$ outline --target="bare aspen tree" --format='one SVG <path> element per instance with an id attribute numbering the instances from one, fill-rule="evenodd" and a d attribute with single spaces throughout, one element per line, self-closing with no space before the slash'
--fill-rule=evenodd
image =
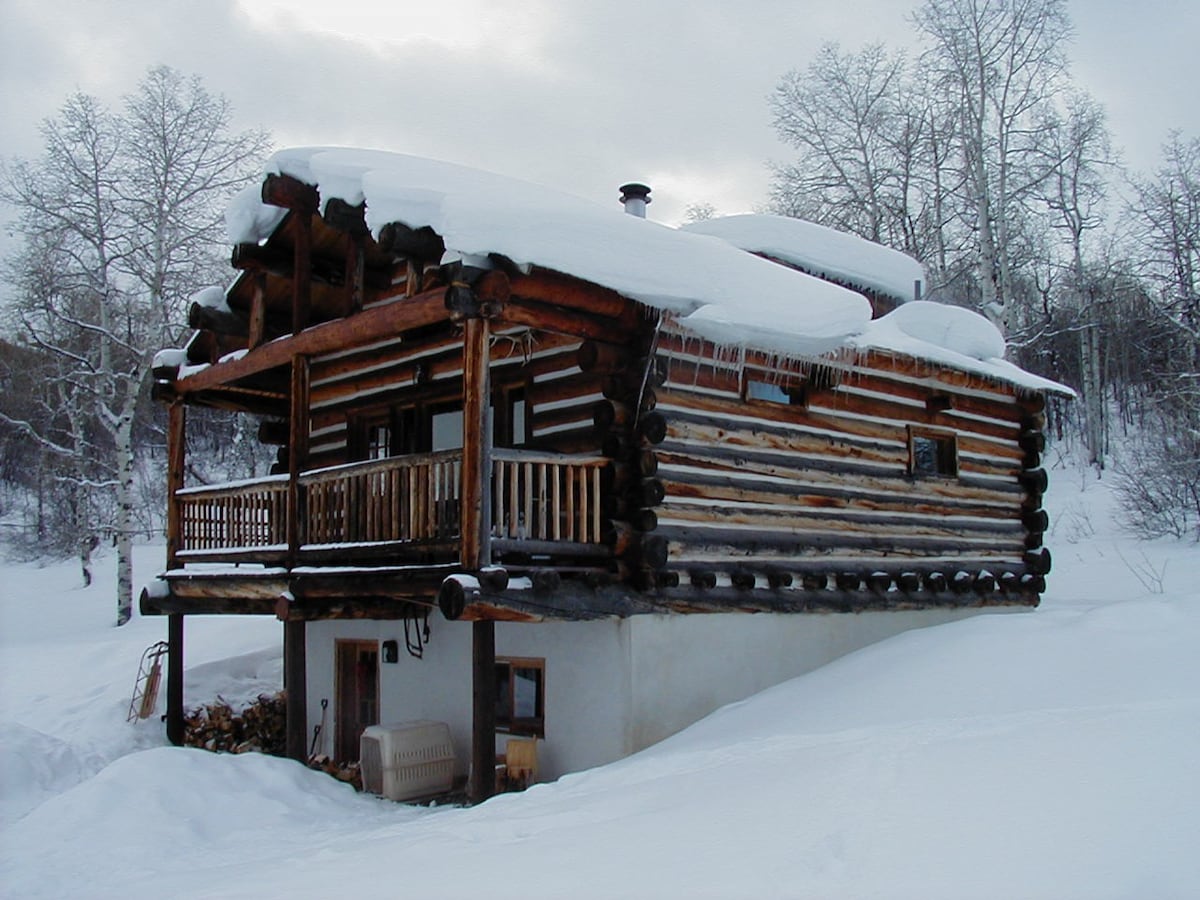
<path id="1" fill-rule="evenodd" d="M 904 57 L 891 55 L 882 45 L 871 45 L 856 53 L 845 53 L 835 44 L 826 44 L 807 70 L 787 73 L 770 98 L 776 132 L 800 155 L 794 163 L 776 168 L 771 201 L 777 211 L 847 230 L 879 243 L 904 243 L 904 222 L 895 220 L 897 210 L 903 210 L 903 169 L 895 157 L 894 137 L 905 133 L 906 123 L 901 97 L 905 75 Z"/>
<path id="2" fill-rule="evenodd" d="M 112 539 L 117 549 L 117 625 L 129 620 L 132 609 L 132 553 L 136 418 L 154 352 L 176 340 L 185 326 L 182 311 L 187 294 L 209 281 L 223 240 L 219 232 L 223 201 L 245 182 L 268 144 L 262 132 L 233 133 L 227 101 L 207 93 L 198 79 L 187 79 L 165 66 L 150 70 L 136 91 L 126 98 L 123 115 L 109 112 L 95 99 L 78 93 L 44 126 L 45 150 L 40 161 L 16 161 L 3 172 L 3 196 L 19 210 L 18 232 L 26 244 L 11 266 L 24 271 L 36 265 L 53 274 L 55 290 L 28 280 L 17 297 L 21 337 L 62 362 L 53 387 L 60 397 L 71 440 L 62 443 L 24 423 L 47 450 L 86 462 L 87 473 L 76 476 L 89 501 L 111 500 L 112 516 L 79 532 L 89 549 L 101 531 Z M 84 567 L 91 550 L 80 547 Z"/>
<path id="3" fill-rule="evenodd" d="M 1042 199 L 1051 216 L 1050 224 L 1063 238 L 1067 253 L 1066 267 L 1069 302 L 1073 303 L 1078 339 L 1080 384 L 1083 408 L 1083 436 L 1090 464 L 1104 469 L 1109 428 L 1104 360 L 1107 341 L 1102 331 L 1104 306 L 1111 301 L 1105 290 L 1105 283 L 1090 270 L 1085 238 L 1101 225 L 1109 178 L 1115 163 L 1102 108 L 1090 98 L 1079 93 L 1069 98 L 1064 116 L 1047 109 L 1038 131 L 1044 136 L 1038 147 L 1045 158 L 1044 169 L 1050 173 L 1043 184 Z"/>
<path id="4" fill-rule="evenodd" d="M 95 464 L 105 449 L 97 432 L 98 412 L 124 400 L 131 387 L 121 376 L 127 371 L 128 347 L 114 321 L 123 301 L 117 266 L 128 247 L 123 240 L 119 166 L 124 144 L 119 123 L 96 99 L 77 93 L 68 99 L 57 117 L 43 124 L 44 157 L 36 163 L 18 161 L 4 171 L 3 195 L 19 212 L 18 230 L 26 243 L 9 267 L 18 289 L 16 313 L 20 336 L 51 359 L 54 365 L 45 395 L 55 411 L 40 430 L 23 421 L 24 431 L 41 452 L 51 452 L 59 461 L 57 472 L 69 486 L 60 497 L 71 507 L 77 551 L 84 583 L 91 583 L 91 556 L 99 541 L 98 508 L 104 494 L 116 486 Z"/>
<path id="5" fill-rule="evenodd" d="M 1020 207 L 1048 175 L 1035 152 L 1039 142 L 1038 112 L 1063 90 L 1066 67 L 1065 43 L 1071 32 L 1064 0 L 928 0 L 914 12 L 914 24 L 930 44 L 923 59 L 935 74 L 944 97 L 960 109 L 958 136 L 966 200 L 973 215 L 977 244 L 976 268 L 983 309 L 1007 334 L 1017 325 L 1018 314 L 1012 250 L 1018 234 Z"/>

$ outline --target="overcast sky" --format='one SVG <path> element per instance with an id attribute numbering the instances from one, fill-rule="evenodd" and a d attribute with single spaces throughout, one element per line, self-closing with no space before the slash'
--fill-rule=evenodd
<path id="1" fill-rule="evenodd" d="M 690 203 L 711 202 L 723 214 L 751 210 L 765 201 L 769 160 L 787 160 L 789 150 L 775 139 L 765 98 L 786 70 L 807 66 L 822 42 L 837 41 L 847 50 L 878 40 L 898 48 L 914 41 L 906 19 L 914 0 L 421 0 L 0 0 L 0 155 L 36 156 L 40 148 L 38 125 L 76 88 L 115 103 L 150 66 L 161 62 L 203 77 L 210 91 L 223 93 L 234 103 L 238 126 L 265 126 L 279 146 L 320 143 L 393 149 L 478 166 L 615 204 L 619 183 L 642 179 L 654 188 L 650 217 L 675 223 Z M 1188 0 L 1069 0 L 1076 33 L 1071 52 L 1076 80 L 1106 107 L 1116 144 L 1134 168 L 1152 169 L 1169 129 L 1200 133 L 1200 94 L 1195 67 L 1200 1 Z"/>

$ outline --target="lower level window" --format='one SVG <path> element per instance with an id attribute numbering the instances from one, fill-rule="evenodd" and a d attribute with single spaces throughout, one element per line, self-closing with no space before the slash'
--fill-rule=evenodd
<path id="1" fill-rule="evenodd" d="M 544 737 L 545 662 L 541 659 L 515 658 L 497 658 L 495 666 L 496 698 L 496 723 L 498 730 L 513 734 Z"/>

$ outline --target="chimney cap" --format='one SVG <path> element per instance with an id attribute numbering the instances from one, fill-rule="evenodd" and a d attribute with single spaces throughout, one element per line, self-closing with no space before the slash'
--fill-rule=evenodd
<path id="1" fill-rule="evenodd" d="M 641 200 L 648 204 L 652 201 L 649 197 L 651 190 L 650 186 L 637 182 L 631 182 L 623 185 L 619 188 L 621 192 L 620 202 L 625 203 L 630 200 Z"/>

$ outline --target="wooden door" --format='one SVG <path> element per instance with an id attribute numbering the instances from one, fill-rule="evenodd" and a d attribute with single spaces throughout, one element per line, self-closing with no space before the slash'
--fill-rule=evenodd
<path id="1" fill-rule="evenodd" d="M 335 758 L 341 763 L 359 760 L 359 740 L 365 728 L 378 723 L 379 696 L 378 675 L 379 649 L 376 641 L 337 641 L 336 646 L 336 719 Z"/>

